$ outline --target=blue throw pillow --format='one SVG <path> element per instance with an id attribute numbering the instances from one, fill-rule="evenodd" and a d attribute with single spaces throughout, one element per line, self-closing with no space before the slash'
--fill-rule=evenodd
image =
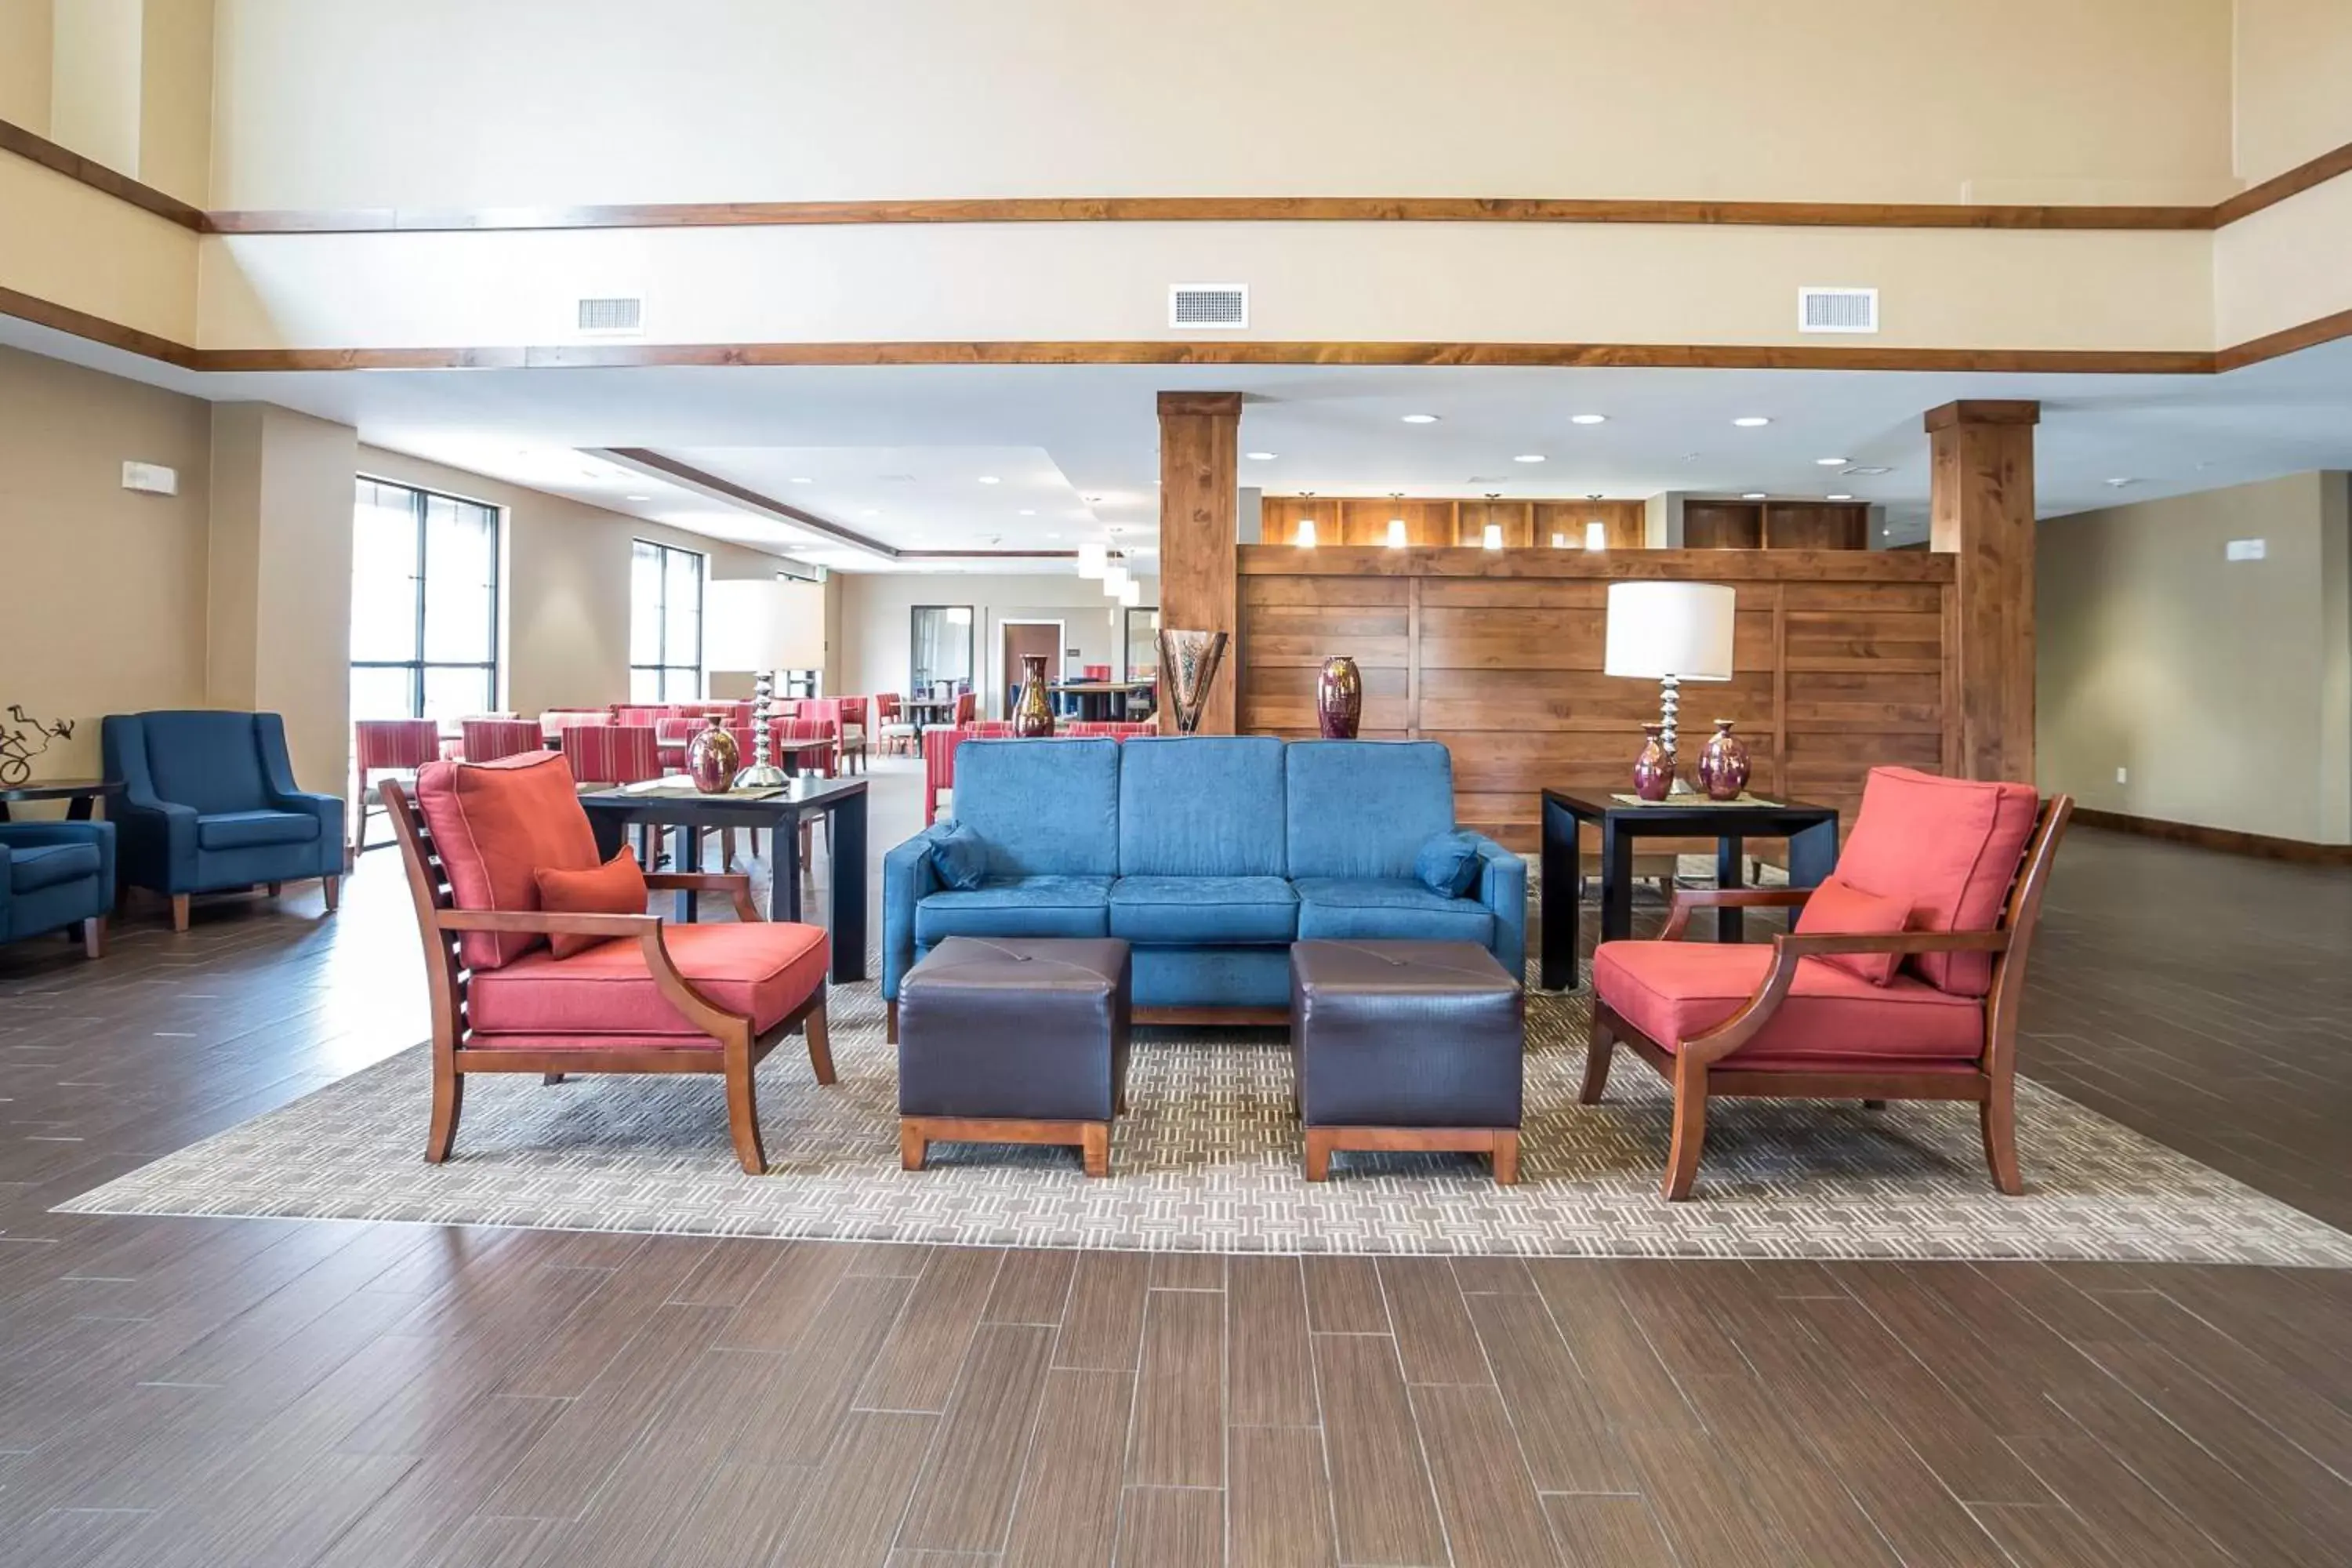
<path id="1" fill-rule="evenodd" d="M 1481 858 L 1476 839 L 1469 834 L 1454 831 L 1435 836 L 1424 843 L 1417 855 L 1414 867 L 1416 877 L 1433 891 L 1449 898 L 1465 897 L 1476 886 L 1481 869 Z"/>
<path id="2" fill-rule="evenodd" d="M 972 827 L 961 823 L 950 823 L 934 837 L 927 853 L 940 879 L 948 888 L 957 890 L 971 890 L 980 888 L 986 874 L 988 857 L 985 842 Z"/>

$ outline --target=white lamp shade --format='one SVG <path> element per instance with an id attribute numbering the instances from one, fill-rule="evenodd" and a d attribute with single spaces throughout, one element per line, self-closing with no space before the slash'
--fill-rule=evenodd
<path id="1" fill-rule="evenodd" d="M 1120 605 L 1127 607 L 1139 607 L 1140 603 L 1140 582 L 1131 577 L 1123 585 L 1119 597 Z"/>
<path id="2" fill-rule="evenodd" d="M 1085 542 L 1078 544 L 1076 573 L 1083 579 L 1098 579 L 1103 576 L 1107 568 L 1107 547 L 1100 542 Z"/>
<path id="3" fill-rule="evenodd" d="M 1315 521 L 1310 518 L 1300 518 L 1297 523 L 1294 538 L 1295 546 L 1305 548 L 1315 548 L 1318 542 Z"/>
<path id="4" fill-rule="evenodd" d="M 1550 544 L 1552 548 L 1559 549 L 1568 548 L 1568 535 L 1562 531 L 1553 531 L 1550 536 Z"/>
<path id="5" fill-rule="evenodd" d="M 1103 590 L 1106 595 L 1112 598 L 1119 598 L 1130 582 L 1129 573 L 1122 566 L 1114 564 L 1107 567 L 1102 578 Z"/>
<path id="6" fill-rule="evenodd" d="M 1736 593 L 1727 585 L 1682 582 L 1618 582 L 1608 589 L 1604 669 L 1609 676 L 1658 679 L 1672 675 L 1686 680 L 1729 680 L 1732 672 Z"/>
<path id="7" fill-rule="evenodd" d="M 1608 543 L 1606 525 L 1598 520 L 1587 522 L 1585 532 L 1585 548 L 1593 551 L 1606 550 Z"/>
<path id="8" fill-rule="evenodd" d="M 821 668 L 824 662 L 824 589 L 822 584 L 773 578 L 711 581 L 706 585 L 703 622 L 704 664 L 711 671 L 754 672 Z"/>
<path id="9" fill-rule="evenodd" d="M 1484 549 L 1491 551 L 1500 551 L 1504 546 L 1503 531 L 1499 524 L 1489 522 L 1485 525 L 1482 531 L 1482 545 Z"/>
<path id="10" fill-rule="evenodd" d="M 1408 530 L 1406 521 L 1402 518 L 1393 518 L 1387 523 L 1386 546 L 1392 549 L 1402 549 L 1408 546 Z"/>

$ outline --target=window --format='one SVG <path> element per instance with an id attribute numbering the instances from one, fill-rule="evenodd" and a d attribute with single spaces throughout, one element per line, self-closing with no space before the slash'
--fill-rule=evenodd
<path id="1" fill-rule="evenodd" d="M 910 609 L 910 695 L 929 695 L 934 688 L 943 686 L 957 690 L 969 689 L 972 673 L 973 615 L 972 606 L 916 605 Z"/>
<path id="2" fill-rule="evenodd" d="M 424 718 L 454 719 L 496 709 L 499 595 L 499 509 L 450 496 L 363 478 L 356 486 L 352 586 L 351 695 L 354 719 Z"/>
<path id="3" fill-rule="evenodd" d="M 633 543 L 630 696 L 633 704 L 697 700 L 702 696 L 702 618 L 706 557 L 694 552 L 638 541 Z"/>

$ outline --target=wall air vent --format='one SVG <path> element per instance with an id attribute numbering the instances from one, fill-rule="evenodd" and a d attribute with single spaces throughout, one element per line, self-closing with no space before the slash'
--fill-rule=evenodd
<path id="1" fill-rule="evenodd" d="M 1244 284 L 1177 284 L 1170 287 L 1169 326 L 1174 329 L 1245 329 L 1249 326 L 1248 287 Z"/>
<path id="2" fill-rule="evenodd" d="M 1876 289 L 1837 287 L 1800 287 L 1798 331 L 1809 333 L 1876 333 L 1879 330 L 1878 292 Z"/>
<path id="3" fill-rule="evenodd" d="M 644 332 L 644 298 L 637 296 L 580 297 L 576 302 L 576 329 L 582 335 L 603 336 L 641 336 Z"/>

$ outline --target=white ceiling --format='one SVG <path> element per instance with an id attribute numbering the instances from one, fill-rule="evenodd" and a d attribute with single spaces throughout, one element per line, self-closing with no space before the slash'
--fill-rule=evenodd
<path id="1" fill-rule="evenodd" d="M 1578 368 L 1095 366 L 750 367 L 315 373 L 199 376 L 3 319 L 0 341 L 215 399 L 264 399 L 357 426 L 363 440 L 647 518 L 863 571 L 887 564 L 784 523 L 583 454 L 582 448 L 647 447 L 901 548 L 1062 549 L 1088 537 L 1149 552 L 1157 528 L 1156 392 L 1232 388 L 1245 394 L 1242 447 L 1277 456 L 1242 463 L 1242 482 L 1276 493 L 1642 497 L 1665 490 L 1805 497 L 1843 492 L 1886 507 L 1892 543 L 1924 535 L 1928 483 L 1923 411 L 1956 398 L 2040 398 L 2044 406 L 2037 449 L 2039 510 L 2043 517 L 2324 468 L 2352 468 L 2352 342 L 2334 343 L 2220 377 L 2095 376 Z M 1819 458 L 1887 468 L 1883 477 L 1843 477 Z M 1402 424 L 1406 413 L 1437 414 L 1436 424 Z M 1735 427 L 1741 416 L 1769 416 L 1763 428 Z M 1572 425 L 1580 413 L 1607 415 L 1604 425 Z"/>

